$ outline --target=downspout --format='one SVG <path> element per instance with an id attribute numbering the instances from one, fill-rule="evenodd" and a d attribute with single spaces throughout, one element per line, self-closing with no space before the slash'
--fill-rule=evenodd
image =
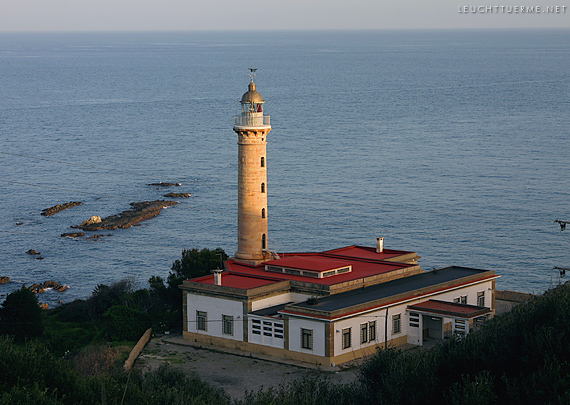
<path id="1" fill-rule="evenodd" d="M 387 306 L 386 310 L 385 321 L 385 348 L 383 349 L 387 350 L 387 345 L 388 337 L 387 339 L 388 323 L 388 312 L 389 308 Z"/>

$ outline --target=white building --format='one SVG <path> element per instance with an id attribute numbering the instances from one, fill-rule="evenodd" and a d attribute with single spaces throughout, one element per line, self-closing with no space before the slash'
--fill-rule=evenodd
<path id="1" fill-rule="evenodd" d="M 183 281 L 184 338 L 193 342 L 240 350 L 252 354 L 259 353 L 326 365 L 339 364 L 374 353 L 377 349 L 405 344 L 422 345 L 425 339 L 443 339 L 470 333 L 494 315 L 495 273 L 491 271 L 453 266 L 424 272 L 417 263 L 419 258 L 415 252 L 383 249 L 383 238 L 377 238 L 376 247 L 351 246 L 318 253 L 292 253 L 277 255 L 268 248 L 266 141 L 270 130 L 269 117 L 263 115 L 263 99 L 254 86 L 253 79 L 241 100 L 241 115 L 236 117 L 234 130 L 238 135 L 239 154 L 238 197 L 238 250 L 235 257 L 225 262 L 225 270 L 214 275 Z"/>

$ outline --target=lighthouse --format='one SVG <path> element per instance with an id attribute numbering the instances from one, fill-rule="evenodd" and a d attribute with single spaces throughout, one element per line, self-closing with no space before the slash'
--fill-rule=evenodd
<path id="1" fill-rule="evenodd" d="M 234 257 L 240 261 L 252 264 L 258 264 L 270 258 L 268 245 L 267 178 L 267 158 L 266 154 L 267 136 L 271 129 L 270 117 L 264 114 L 264 101 L 253 80 L 256 70 L 252 67 L 250 71 L 251 80 L 248 87 L 248 91 L 244 93 L 240 101 L 241 113 L 235 116 L 235 121 L 233 129 L 238 135 L 238 249 Z"/>

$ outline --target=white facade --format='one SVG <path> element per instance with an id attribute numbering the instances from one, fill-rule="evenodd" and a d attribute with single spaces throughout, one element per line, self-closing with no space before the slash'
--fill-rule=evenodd
<path id="1" fill-rule="evenodd" d="M 289 350 L 319 356 L 325 356 L 325 322 L 311 319 L 299 318 L 289 318 L 289 332 L 288 336 L 289 342 Z M 303 347 L 303 334 L 304 332 L 306 337 L 310 333 L 310 340 L 305 339 L 305 347 Z"/>
<path id="2" fill-rule="evenodd" d="M 234 340 L 243 341 L 243 326 L 244 322 L 243 311 L 243 304 L 239 301 L 230 300 L 217 297 L 210 297 L 201 295 L 187 294 L 187 330 L 190 332 Z M 206 317 L 205 326 L 200 318 L 204 313 Z M 230 330 L 230 319 L 232 325 Z"/>

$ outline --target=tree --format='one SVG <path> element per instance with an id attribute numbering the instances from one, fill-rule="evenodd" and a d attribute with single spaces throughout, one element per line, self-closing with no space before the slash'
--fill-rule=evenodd
<path id="1" fill-rule="evenodd" d="M 16 341 L 24 341 L 28 338 L 40 336 L 44 330 L 42 319 L 42 311 L 39 305 L 36 295 L 29 289 L 23 287 L 19 290 L 17 290 L 8 295 L 0 310 L 0 329 L 1 333 L 15 336 Z"/>
<path id="2" fill-rule="evenodd" d="M 183 250 L 181 259 L 174 262 L 170 273 L 167 280 L 170 287 L 178 290 L 178 286 L 185 280 L 211 274 L 211 271 L 217 268 L 221 268 L 223 261 L 229 259 L 223 249 L 219 248 L 212 250 L 205 248 L 201 250 L 195 248 L 190 250 Z"/>

